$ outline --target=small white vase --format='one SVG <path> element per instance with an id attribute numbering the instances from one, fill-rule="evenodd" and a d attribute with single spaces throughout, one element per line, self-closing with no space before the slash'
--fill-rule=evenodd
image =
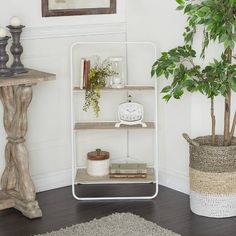
<path id="1" fill-rule="evenodd" d="M 88 153 L 87 158 L 87 171 L 88 175 L 98 177 L 105 176 L 109 174 L 110 161 L 109 156 L 109 152 L 101 151 L 101 149 L 97 149 L 95 150 L 97 151 Z"/>

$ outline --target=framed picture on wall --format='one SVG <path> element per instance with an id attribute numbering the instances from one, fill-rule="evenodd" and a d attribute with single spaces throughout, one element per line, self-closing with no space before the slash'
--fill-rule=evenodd
<path id="1" fill-rule="evenodd" d="M 81 15 L 102 14 L 112 14 L 116 13 L 116 0 L 41 0 L 42 2 L 42 17 L 62 16 Z"/>

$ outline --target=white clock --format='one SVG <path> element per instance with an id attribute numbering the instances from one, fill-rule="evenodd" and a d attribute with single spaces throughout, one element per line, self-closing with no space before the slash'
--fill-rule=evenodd
<path id="1" fill-rule="evenodd" d="M 143 116 L 144 110 L 142 105 L 138 103 L 134 102 L 126 102 L 121 104 L 120 103 L 118 110 L 118 117 L 120 122 L 115 125 L 115 127 L 120 127 L 120 125 L 142 125 L 142 127 L 147 127 L 147 125 L 141 121 L 143 121 Z"/>

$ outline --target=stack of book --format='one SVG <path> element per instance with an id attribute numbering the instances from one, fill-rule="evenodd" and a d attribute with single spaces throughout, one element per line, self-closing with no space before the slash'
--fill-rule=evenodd
<path id="1" fill-rule="evenodd" d="M 147 164 L 145 163 L 124 163 L 120 164 L 116 163 L 114 163 L 111 165 L 110 172 L 110 178 L 146 178 L 147 176 Z"/>
<path id="2" fill-rule="evenodd" d="M 87 59 L 83 58 L 81 60 L 81 68 L 80 83 L 80 89 L 87 89 L 89 85 L 89 81 L 88 76 L 90 71 L 90 67 L 91 65 L 90 60 L 85 60 Z"/>

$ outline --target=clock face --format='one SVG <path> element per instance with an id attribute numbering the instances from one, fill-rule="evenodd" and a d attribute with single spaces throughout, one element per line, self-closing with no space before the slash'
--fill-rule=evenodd
<path id="1" fill-rule="evenodd" d="M 126 103 L 122 103 L 119 107 L 119 112 L 118 112 L 120 120 L 126 121 L 129 122 L 139 121 L 142 120 L 143 114 L 143 109 L 142 105 L 137 103 L 132 102 L 128 102 Z"/>

